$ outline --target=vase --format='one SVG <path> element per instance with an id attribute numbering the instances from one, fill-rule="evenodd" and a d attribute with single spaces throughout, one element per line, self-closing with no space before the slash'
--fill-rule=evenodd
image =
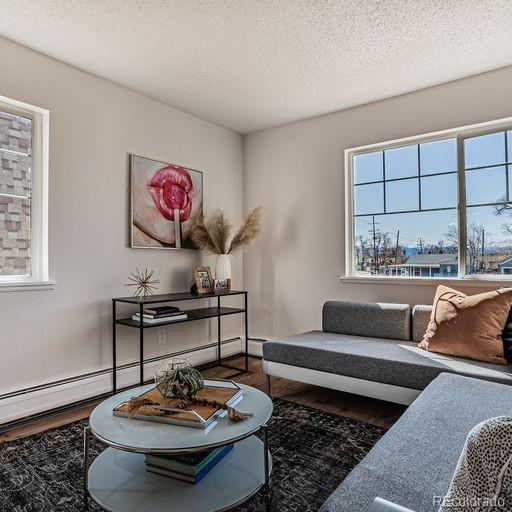
<path id="1" fill-rule="evenodd" d="M 217 258 L 216 265 L 215 273 L 216 279 L 221 280 L 225 279 L 228 280 L 228 286 L 231 290 L 231 282 L 232 274 L 231 263 L 231 259 L 229 254 L 218 254 Z"/>

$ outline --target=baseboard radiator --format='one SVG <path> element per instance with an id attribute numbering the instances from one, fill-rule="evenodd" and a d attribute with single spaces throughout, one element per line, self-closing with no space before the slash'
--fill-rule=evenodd
<path id="1" fill-rule="evenodd" d="M 112 389 L 112 368 L 102 370 L 7 393 L 0 395 L 0 429 L 20 420 L 37 416 L 47 412 L 86 402 L 90 400 L 110 393 Z M 150 380 L 162 361 L 171 357 L 187 357 L 194 366 L 201 366 L 215 361 L 217 356 L 217 343 L 212 343 L 199 348 L 171 353 L 147 359 L 144 366 L 144 373 L 145 379 Z M 120 389 L 136 385 L 139 381 L 139 368 L 138 361 L 118 366 L 118 385 Z M 238 337 L 222 342 L 222 353 L 223 357 L 235 356 L 243 352 L 242 340 Z M 261 347 L 259 341 L 249 340 L 249 355 L 261 355 Z"/>

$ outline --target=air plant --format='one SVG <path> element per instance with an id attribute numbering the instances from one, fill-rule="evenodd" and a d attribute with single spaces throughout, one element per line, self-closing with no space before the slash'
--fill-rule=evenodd
<path id="1" fill-rule="evenodd" d="M 261 206 L 258 206 L 245 217 L 241 226 L 236 234 L 230 239 L 232 224 L 224 212 L 220 210 L 216 210 L 207 222 L 202 215 L 197 216 L 193 219 L 192 240 L 198 248 L 210 254 L 237 254 L 245 247 L 251 244 L 256 238 L 262 230 L 262 217 L 263 211 Z"/>
<path id="2" fill-rule="evenodd" d="M 204 381 L 202 375 L 186 360 L 176 359 L 172 359 L 162 365 L 160 369 L 155 374 L 155 378 L 156 386 L 164 398 L 178 398 L 187 401 L 193 400 L 198 392 L 204 387 Z"/>

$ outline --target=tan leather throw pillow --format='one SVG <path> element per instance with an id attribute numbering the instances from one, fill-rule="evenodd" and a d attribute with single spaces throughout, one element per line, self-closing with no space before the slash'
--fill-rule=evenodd
<path id="1" fill-rule="evenodd" d="M 506 323 L 512 303 L 512 288 L 503 288 L 499 290 L 469 296 L 448 287 L 441 285 L 437 288 L 430 321 L 423 339 L 418 346 L 429 351 L 449 355 L 464 357 L 497 364 L 505 364 L 503 341 L 501 335 Z"/>

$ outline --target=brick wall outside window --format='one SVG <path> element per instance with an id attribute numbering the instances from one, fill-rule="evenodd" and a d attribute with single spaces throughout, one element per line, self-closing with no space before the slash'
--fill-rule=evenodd
<path id="1" fill-rule="evenodd" d="M 0 275 L 25 275 L 30 274 L 30 228 L 31 206 L 30 200 L 31 192 L 31 165 L 32 123 L 30 119 L 13 115 L 0 111 Z"/>

